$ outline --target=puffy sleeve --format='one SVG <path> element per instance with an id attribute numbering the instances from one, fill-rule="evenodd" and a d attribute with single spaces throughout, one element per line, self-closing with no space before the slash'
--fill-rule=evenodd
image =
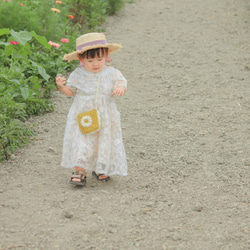
<path id="1" fill-rule="evenodd" d="M 74 93 L 75 95 L 76 93 L 77 88 L 75 87 L 74 86 L 77 81 L 77 80 L 79 77 L 79 73 L 76 72 L 76 70 L 72 72 L 69 77 L 67 81 L 67 85 Z"/>
<path id="2" fill-rule="evenodd" d="M 114 90 L 118 87 L 122 86 L 126 88 L 127 90 L 127 81 L 120 71 L 114 68 L 113 71 L 113 90 Z"/>

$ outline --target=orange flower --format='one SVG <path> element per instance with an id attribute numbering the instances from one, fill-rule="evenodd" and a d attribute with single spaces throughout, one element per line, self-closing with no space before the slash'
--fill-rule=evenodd
<path id="1" fill-rule="evenodd" d="M 51 11 L 55 12 L 60 13 L 60 10 L 56 8 L 51 8 Z"/>
<path id="2" fill-rule="evenodd" d="M 62 1 L 56 1 L 56 3 L 61 4 L 62 4 Z"/>
<path id="3" fill-rule="evenodd" d="M 72 15 L 68 15 L 69 18 L 73 19 L 75 17 Z"/>

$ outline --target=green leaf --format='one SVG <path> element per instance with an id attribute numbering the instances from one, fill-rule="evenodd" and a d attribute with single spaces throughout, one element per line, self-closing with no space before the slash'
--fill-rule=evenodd
<path id="1" fill-rule="evenodd" d="M 27 98 L 28 98 L 30 93 L 28 88 L 20 88 L 21 92 L 21 94 L 25 101 Z"/>
<path id="2" fill-rule="evenodd" d="M 23 45 L 24 45 L 29 41 L 33 38 L 32 37 L 30 33 L 31 32 L 25 31 L 16 32 L 13 30 L 11 30 L 10 33 L 15 41 L 16 41 L 22 44 Z"/>
<path id="3" fill-rule="evenodd" d="M 50 50 L 51 49 L 51 45 L 49 45 L 47 40 L 44 36 L 40 36 L 38 35 L 33 31 L 32 30 L 31 34 L 39 43 Z"/>
<path id="4" fill-rule="evenodd" d="M 0 36 L 5 35 L 10 33 L 10 30 L 7 28 L 2 28 L 4 29 L 0 29 Z"/>
<path id="5" fill-rule="evenodd" d="M 4 85 L 0 85 L 0 97 L 3 92 L 5 88 L 5 86 Z"/>
<path id="6" fill-rule="evenodd" d="M 1 45 L 9 46 L 11 44 L 8 42 L 9 43 L 5 42 L 0 42 L 0 46 Z"/>
<path id="7" fill-rule="evenodd" d="M 39 74 L 47 81 L 48 81 L 48 80 L 50 77 L 51 76 L 47 74 L 45 69 L 36 63 L 32 61 L 31 61 L 33 66 L 36 66 L 38 69 Z"/>
<path id="8" fill-rule="evenodd" d="M 8 57 L 12 54 L 13 50 L 13 46 L 6 46 L 4 51 L 6 56 L 7 57 Z"/>
<path id="9" fill-rule="evenodd" d="M 12 79 L 8 81 L 16 83 L 19 85 L 20 85 L 20 82 L 16 79 Z"/>
<path id="10" fill-rule="evenodd" d="M 20 51 L 19 49 L 18 53 L 13 53 L 13 58 L 20 59 L 25 59 L 25 57 L 23 55 L 19 54 L 19 50 Z"/>
<path id="11" fill-rule="evenodd" d="M 25 57 L 28 55 L 32 56 L 30 55 L 32 55 L 32 51 L 30 49 L 30 45 L 27 43 L 24 48 L 23 46 L 18 52 L 18 54 L 19 54 Z"/>
<path id="12" fill-rule="evenodd" d="M 40 90 L 41 88 L 41 83 L 40 85 L 39 80 L 37 76 L 33 76 L 28 79 L 32 85 L 31 84 L 32 88 L 34 88 L 36 90 Z"/>
<path id="13" fill-rule="evenodd" d="M 40 66 L 38 66 L 38 71 L 41 76 L 42 76 L 47 82 L 50 77 L 46 72 L 46 70 Z"/>

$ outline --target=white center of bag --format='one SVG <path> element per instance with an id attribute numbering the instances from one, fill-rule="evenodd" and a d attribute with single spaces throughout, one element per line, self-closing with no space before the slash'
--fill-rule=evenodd
<path id="1" fill-rule="evenodd" d="M 84 127 L 90 127 L 92 124 L 92 118 L 89 116 L 83 116 L 81 119 L 81 125 Z"/>

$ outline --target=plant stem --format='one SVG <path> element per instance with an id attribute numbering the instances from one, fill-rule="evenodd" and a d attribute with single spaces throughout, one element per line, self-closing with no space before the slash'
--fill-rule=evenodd
<path id="1" fill-rule="evenodd" d="M 5 144 L 2 144 L 4 152 L 6 159 L 7 161 L 8 159 L 8 154 L 6 149 L 4 145 Z"/>

